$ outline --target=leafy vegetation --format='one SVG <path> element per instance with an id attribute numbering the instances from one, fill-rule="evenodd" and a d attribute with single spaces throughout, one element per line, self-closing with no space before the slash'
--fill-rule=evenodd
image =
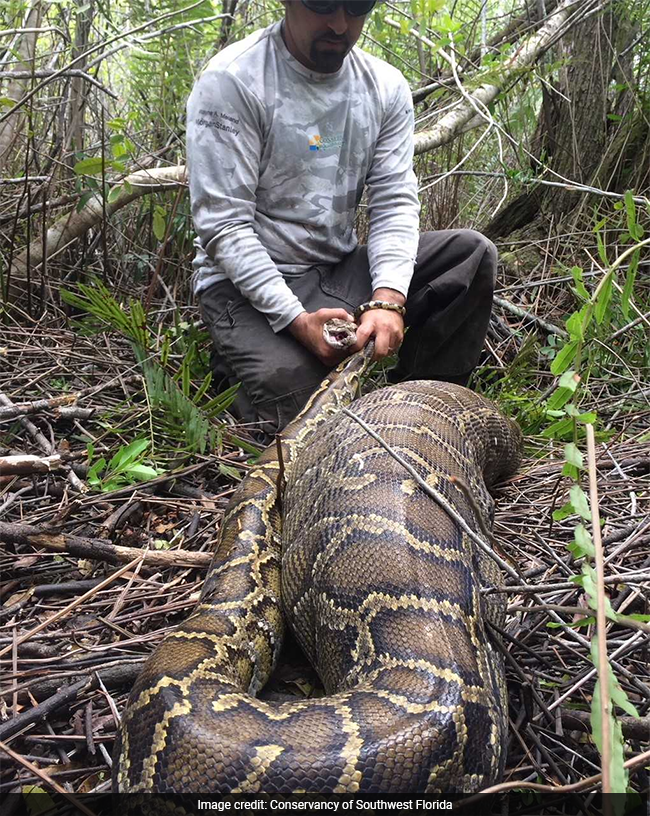
<path id="1" fill-rule="evenodd" d="M 204 452 L 215 448 L 219 429 L 216 418 L 231 405 L 239 385 L 234 385 L 215 397 L 206 397 L 212 381 L 212 374 L 200 360 L 199 346 L 207 343 L 204 334 L 195 331 L 187 324 L 182 324 L 177 316 L 174 325 L 157 337 L 147 321 L 147 317 L 141 302 L 131 298 L 127 309 L 117 302 L 106 286 L 97 280 L 91 285 L 79 284 L 79 295 L 64 289 L 60 293 L 65 302 L 90 314 L 96 322 L 82 322 L 82 330 L 98 331 L 107 328 L 117 331 L 130 341 L 133 352 L 141 367 L 145 379 L 149 422 L 153 435 L 163 432 L 168 444 L 173 444 L 176 453 Z M 168 373 L 174 359 L 180 360 L 173 374 Z M 198 373 L 202 378 L 198 387 L 193 386 L 193 378 Z M 112 460 L 108 470 L 114 470 L 116 463 Z"/>

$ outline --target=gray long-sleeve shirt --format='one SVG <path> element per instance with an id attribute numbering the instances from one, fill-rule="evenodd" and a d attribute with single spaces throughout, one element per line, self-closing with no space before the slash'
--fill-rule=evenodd
<path id="1" fill-rule="evenodd" d="M 263 312 L 276 332 L 287 326 L 304 309 L 285 281 L 311 267 L 337 263 L 358 245 L 354 225 L 355 211 L 367 184 L 369 223 L 368 251 L 373 288 L 388 287 L 406 295 L 412 275 L 418 240 L 419 204 L 413 165 L 413 107 L 408 85 L 398 69 L 354 47 L 337 73 L 321 74 L 308 70 L 289 53 L 281 36 L 281 23 L 276 23 L 219 52 L 197 81 L 188 102 L 187 149 L 193 221 L 197 232 L 194 285 L 197 294 L 219 280 L 229 279 L 254 307 Z"/>

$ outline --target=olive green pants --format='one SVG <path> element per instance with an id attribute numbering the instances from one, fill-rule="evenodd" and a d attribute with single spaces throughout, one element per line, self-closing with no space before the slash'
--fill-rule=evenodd
<path id="1" fill-rule="evenodd" d="M 479 233 L 469 230 L 447 230 L 421 234 L 414 274 L 408 292 L 405 323 L 408 328 L 392 379 L 435 379 L 465 384 L 478 361 L 490 317 L 497 259 L 495 246 Z M 329 370 L 286 330 L 274 333 L 263 314 L 254 309 L 229 281 L 220 281 L 200 294 L 200 309 L 214 343 L 212 362 L 216 384 L 221 388 L 239 382 L 240 388 L 231 410 L 241 421 L 252 423 L 269 438 L 293 419 Z M 372 290 L 366 246 L 360 246 L 336 266 L 316 267 L 287 282 L 307 311 L 341 307 L 351 312 L 360 304 L 370 299 Z"/>

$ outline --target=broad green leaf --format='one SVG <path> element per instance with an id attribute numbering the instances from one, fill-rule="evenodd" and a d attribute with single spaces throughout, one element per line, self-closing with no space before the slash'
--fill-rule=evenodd
<path id="1" fill-rule="evenodd" d="M 575 266 L 571 268 L 571 273 L 575 283 L 578 294 L 586 300 L 589 300 L 590 296 L 588 291 L 585 286 L 583 282 L 583 270 L 579 267 Z"/>
<path id="2" fill-rule="evenodd" d="M 594 313 L 596 320 L 599 325 L 602 324 L 604 319 L 607 314 L 609 304 L 611 299 L 613 275 L 608 275 L 608 276 L 599 293 L 595 303 Z"/>
<path id="3" fill-rule="evenodd" d="M 563 407 L 572 397 L 575 389 L 565 388 L 560 387 L 555 390 L 547 402 L 547 413 L 557 411 Z"/>
<path id="4" fill-rule="evenodd" d="M 588 604 L 593 610 L 597 611 L 598 599 L 597 577 L 595 569 L 588 563 L 582 564 L 583 582 L 583 588 L 587 596 Z M 619 617 L 611 605 L 609 598 L 605 594 L 604 599 L 605 614 L 609 620 L 616 621 Z"/>
<path id="5" fill-rule="evenodd" d="M 108 128 L 116 132 L 121 132 L 126 126 L 126 120 L 118 117 L 107 122 Z"/>
<path id="6" fill-rule="evenodd" d="M 120 196 L 123 188 L 122 185 L 117 184 L 111 188 L 106 201 L 110 204 L 114 203 Z"/>
<path id="7" fill-rule="evenodd" d="M 573 485 L 570 489 L 570 500 L 577 513 L 583 518 L 587 520 L 591 520 L 591 513 L 587 497 L 582 488 L 578 485 Z"/>
<path id="8" fill-rule="evenodd" d="M 111 142 L 113 138 L 118 140 L 111 144 L 113 157 L 118 160 L 127 155 L 129 151 L 126 147 L 124 137 L 121 135 L 115 136 L 117 137 L 112 137 Z"/>
<path id="9" fill-rule="evenodd" d="M 104 470 L 106 466 L 106 460 L 102 457 L 93 464 L 88 471 L 87 476 L 87 480 L 92 483 L 100 480 L 98 474 Z"/>
<path id="10" fill-rule="evenodd" d="M 610 266 L 609 261 L 607 256 L 607 252 L 600 228 L 603 222 L 601 221 L 599 225 L 597 225 L 596 229 L 596 233 L 598 249 L 599 255 L 603 264 L 607 268 Z"/>
<path id="11" fill-rule="evenodd" d="M 574 514 L 575 510 L 571 502 L 568 502 L 560 508 L 553 511 L 552 516 L 553 520 L 557 521 L 561 521 L 566 518 Z"/>
<path id="12" fill-rule="evenodd" d="M 444 13 L 435 21 L 435 26 L 439 31 L 444 32 L 453 33 L 457 31 L 462 27 L 462 23 L 455 20 L 448 14 Z"/>
<path id="13" fill-rule="evenodd" d="M 116 477 L 102 483 L 101 488 L 101 492 L 108 493 L 121 488 L 125 486 L 126 482 L 123 478 Z"/>
<path id="14" fill-rule="evenodd" d="M 86 191 L 81 195 L 79 200 L 76 206 L 76 212 L 81 212 L 91 198 L 92 198 L 96 195 L 94 191 Z"/>
<path id="15" fill-rule="evenodd" d="M 598 415 L 594 412 L 579 413 L 578 409 L 572 404 L 567 405 L 565 410 L 568 415 L 585 424 L 594 424 Z"/>
<path id="16" fill-rule="evenodd" d="M 112 472 L 118 469 L 122 465 L 122 461 L 125 455 L 125 447 L 120 447 L 116 453 L 112 457 L 108 465 L 108 470 Z"/>
<path id="17" fill-rule="evenodd" d="M 580 379 L 579 375 L 573 370 L 568 370 L 560 377 L 559 384 L 560 388 L 566 388 L 573 392 L 577 389 Z"/>
<path id="18" fill-rule="evenodd" d="M 639 249 L 632 254 L 629 266 L 627 272 L 621 298 L 621 309 L 625 320 L 627 321 L 629 316 L 629 304 L 634 288 L 639 260 Z"/>
<path id="19" fill-rule="evenodd" d="M 626 713 L 635 718 L 639 718 L 639 714 L 635 707 L 630 701 L 626 693 L 621 687 L 613 671 L 611 664 L 607 662 L 608 676 L 609 695 L 615 705 L 623 709 Z M 591 658 L 596 667 L 598 664 L 598 654 L 597 637 L 593 637 L 590 644 Z"/>
<path id="20" fill-rule="evenodd" d="M 115 454 L 109 465 L 109 470 L 114 470 L 118 468 L 124 469 L 133 462 L 148 448 L 150 443 L 148 439 L 139 439 L 122 448 Z"/>
<path id="21" fill-rule="evenodd" d="M 542 431 L 541 435 L 546 438 L 557 439 L 564 439 L 566 435 L 572 433 L 573 427 L 573 420 L 570 418 L 566 418 L 554 423 Z"/>
<path id="22" fill-rule="evenodd" d="M 575 466 L 565 462 L 561 471 L 561 475 L 569 478 L 573 481 L 578 481 L 579 479 L 580 471 Z"/>
<path id="23" fill-rule="evenodd" d="M 626 190 L 624 198 L 626 211 L 627 227 L 633 241 L 637 241 L 641 240 L 641 236 L 638 232 L 638 227 L 636 217 L 636 206 L 633 198 L 633 194 L 631 190 Z"/>
<path id="24" fill-rule="evenodd" d="M 566 328 L 572 340 L 579 340 L 583 339 L 582 316 L 580 311 L 572 313 L 565 323 Z"/>
<path id="25" fill-rule="evenodd" d="M 601 755 L 603 746 L 603 729 L 607 727 L 610 737 L 610 749 L 611 753 L 610 764 L 610 780 L 613 793 L 625 794 L 627 790 L 628 778 L 628 773 L 624 766 L 624 746 L 620 724 L 610 712 L 607 723 L 602 723 L 601 700 L 601 683 L 597 681 L 592 700 L 591 715 L 591 724 L 594 741 Z"/>
<path id="26" fill-rule="evenodd" d="M 579 558 L 585 556 L 594 557 L 595 553 L 590 533 L 582 524 L 578 524 L 574 531 L 574 541 L 569 545 L 569 549 L 575 558 Z"/>
<path id="27" fill-rule="evenodd" d="M 578 341 L 571 341 L 564 346 L 557 354 L 550 367 L 551 373 L 557 376 L 567 370 L 573 361 L 578 347 Z"/>
<path id="28" fill-rule="evenodd" d="M 146 481 L 157 477 L 160 473 L 155 468 L 141 464 L 131 464 L 126 470 L 127 475 L 136 479 L 139 481 Z"/>
<path id="29" fill-rule="evenodd" d="M 74 166 L 74 172 L 78 175 L 91 175 L 101 173 L 104 167 L 104 162 L 101 156 L 84 159 L 78 162 Z"/>
<path id="30" fill-rule="evenodd" d="M 164 217 L 157 209 L 154 213 L 152 226 L 153 232 L 155 236 L 158 241 L 162 241 L 164 239 L 166 230 L 166 222 Z"/>
<path id="31" fill-rule="evenodd" d="M 583 468 L 583 455 L 579 448 L 573 443 L 568 443 L 564 449 L 564 455 L 565 461 L 581 469 Z"/>

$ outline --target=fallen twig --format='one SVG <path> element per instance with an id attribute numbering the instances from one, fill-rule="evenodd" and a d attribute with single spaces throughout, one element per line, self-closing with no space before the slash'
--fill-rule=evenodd
<path id="1" fill-rule="evenodd" d="M 0 476 L 11 475 L 27 475 L 35 473 L 47 474 L 65 467 L 63 463 L 62 458 L 59 454 L 43 457 L 26 455 L 19 455 L 0 457 Z"/>
<path id="2" fill-rule="evenodd" d="M 181 550 L 141 550 L 137 548 L 115 545 L 102 539 L 88 539 L 61 533 L 55 533 L 30 525 L 0 522 L 0 539 L 10 543 L 41 547 L 53 551 L 78 557 L 104 561 L 116 565 L 141 560 L 148 566 L 163 567 L 175 567 L 208 568 L 212 558 L 211 553 L 196 552 Z"/>
<path id="3" fill-rule="evenodd" d="M 87 677 L 71 685 L 64 685 L 61 681 L 57 684 L 64 687 L 38 705 L 21 713 L 0 725 L 0 740 L 8 739 L 30 725 L 45 719 L 62 706 L 73 701 L 83 692 L 90 688 L 93 682 L 92 677 Z"/>
<path id="4" fill-rule="evenodd" d="M 53 410 L 62 406 L 74 404 L 77 400 L 79 394 L 67 394 L 62 396 L 46 399 L 35 400 L 30 402 L 20 403 L 6 404 L 0 408 L 0 421 L 17 417 Z"/>
<path id="5" fill-rule="evenodd" d="M 622 730 L 623 736 L 627 739 L 643 742 L 650 742 L 650 718 L 637 718 L 625 715 L 620 715 L 617 718 Z M 590 712 L 577 710 L 566 710 L 562 709 L 561 714 L 562 724 L 570 729 L 577 730 L 582 730 L 591 733 L 591 716 Z"/>
<path id="6" fill-rule="evenodd" d="M 495 295 L 493 299 L 497 305 L 517 316 L 526 320 L 537 324 L 548 333 L 562 337 L 568 337 L 568 333 L 563 329 L 547 321 L 500 297 Z"/>

